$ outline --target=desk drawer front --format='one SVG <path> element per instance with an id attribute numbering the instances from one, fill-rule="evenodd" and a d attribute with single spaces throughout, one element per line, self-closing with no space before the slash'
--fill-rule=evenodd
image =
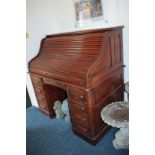
<path id="1" fill-rule="evenodd" d="M 39 101 L 45 103 L 46 103 L 46 100 L 44 96 L 42 95 L 37 95 L 38 102 Z"/>
<path id="2" fill-rule="evenodd" d="M 84 127 L 88 127 L 88 118 L 87 109 L 86 105 L 78 103 L 79 102 L 75 102 L 71 101 L 70 103 L 70 107 L 71 117 L 74 123 L 77 124 L 78 124 Z"/>
<path id="3" fill-rule="evenodd" d="M 33 84 L 37 86 L 41 86 L 41 79 L 35 80 L 32 79 Z"/>
<path id="4" fill-rule="evenodd" d="M 41 109 L 42 109 L 46 111 L 48 111 L 48 109 L 47 104 L 46 106 L 43 102 L 43 104 L 38 104 L 40 108 Z"/>
<path id="5" fill-rule="evenodd" d="M 63 89 L 66 89 L 66 87 L 64 83 L 60 81 L 50 78 L 45 77 L 44 76 L 43 81 L 45 84 L 49 84 Z"/>
<path id="6" fill-rule="evenodd" d="M 87 92 L 83 90 L 75 88 L 69 88 L 69 92 L 70 106 L 71 117 L 74 130 L 75 130 L 81 134 L 85 135 L 86 136 L 90 136 L 89 123 L 88 113 L 87 106 Z"/>
<path id="7" fill-rule="evenodd" d="M 31 76 L 32 80 L 36 81 L 41 79 L 41 76 L 34 74 L 31 73 Z"/>
<path id="8" fill-rule="evenodd" d="M 34 84 L 34 88 L 36 96 L 39 101 L 44 101 L 45 102 L 46 101 L 45 97 L 45 93 L 44 92 L 43 87 L 36 87 Z"/>
<path id="9" fill-rule="evenodd" d="M 69 88 L 69 92 L 70 98 L 78 101 L 82 101 L 87 102 L 87 92 L 83 90 L 74 88 Z"/>
<path id="10" fill-rule="evenodd" d="M 80 126 L 82 125 L 77 124 L 73 124 L 73 129 L 80 133 L 81 134 L 86 136 L 90 136 L 90 130 L 88 128 L 84 127 Z"/>
<path id="11" fill-rule="evenodd" d="M 40 76 L 34 75 L 32 74 L 31 76 L 32 82 L 35 87 L 41 87 L 42 85 L 42 78 Z"/>
<path id="12" fill-rule="evenodd" d="M 40 108 L 47 109 L 48 106 L 45 98 L 43 95 L 39 95 L 35 96 L 37 97 L 38 104 Z"/>
<path id="13" fill-rule="evenodd" d="M 48 112 L 49 111 L 47 103 L 45 98 L 45 94 L 43 86 L 43 81 L 41 76 L 38 76 L 34 74 L 32 74 L 31 77 L 32 81 L 36 96 L 38 103 L 39 108 L 43 110 L 43 111 L 47 111 Z"/>
<path id="14" fill-rule="evenodd" d="M 71 99 L 70 104 L 71 102 L 71 107 L 72 111 L 75 111 L 73 112 L 77 111 L 79 113 L 87 113 L 87 105 L 82 103 L 78 101 L 72 101 Z"/>
<path id="15" fill-rule="evenodd" d="M 37 95 L 41 95 L 43 92 L 43 90 L 41 89 L 42 88 L 34 85 L 34 89 Z"/>
<path id="16" fill-rule="evenodd" d="M 72 115 L 72 119 L 74 123 L 74 124 L 78 124 L 84 127 L 89 127 L 88 118 L 88 116 L 86 114 L 82 115 L 80 115 L 76 113 Z"/>

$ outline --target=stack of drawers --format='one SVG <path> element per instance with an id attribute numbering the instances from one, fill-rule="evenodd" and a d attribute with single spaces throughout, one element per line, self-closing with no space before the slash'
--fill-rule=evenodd
<path id="1" fill-rule="evenodd" d="M 38 76 L 33 74 L 32 77 L 31 75 L 33 85 L 37 99 L 39 107 L 40 110 L 47 114 L 49 114 L 49 110 L 45 96 L 45 93 L 43 88 L 43 84 L 41 76 Z"/>
<path id="2" fill-rule="evenodd" d="M 87 92 L 83 90 L 74 88 L 69 88 L 68 92 L 69 102 L 70 103 L 69 106 L 71 115 L 72 123 L 73 130 L 77 131 L 78 133 L 82 133 L 81 134 L 89 137 L 90 135 L 88 112 L 88 108 L 87 105 L 88 107 L 87 98 Z"/>

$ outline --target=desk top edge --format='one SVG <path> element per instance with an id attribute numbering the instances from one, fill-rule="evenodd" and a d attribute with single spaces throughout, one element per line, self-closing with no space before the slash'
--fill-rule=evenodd
<path id="1" fill-rule="evenodd" d="M 55 37 L 60 36 L 58 37 L 62 36 L 62 37 L 67 35 L 68 36 L 69 35 L 73 36 L 71 35 L 75 36 L 73 35 L 81 35 L 79 34 L 83 35 L 81 34 L 93 33 L 105 31 L 112 31 L 114 29 L 122 29 L 125 27 L 123 26 L 116 26 L 114 27 L 100 28 L 93 29 L 83 30 L 75 31 L 67 32 L 53 34 L 47 35 L 46 34 L 46 38 Z"/>

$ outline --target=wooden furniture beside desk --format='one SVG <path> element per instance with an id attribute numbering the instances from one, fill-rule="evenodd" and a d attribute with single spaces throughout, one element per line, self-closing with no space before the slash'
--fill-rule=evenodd
<path id="1" fill-rule="evenodd" d="M 103 122 L 100 116 L 100 113 L 104 106 L 112 102 L 123 100 L 124 87 L 123 86 L 124 81 L 123 72 L 124 65 L 123 64 L 122 32 L 122 26 L 110 28 L 99 29 L 57 34 L 51 35 L 47 35 L 41 42 L 39 54 L 29 62 L 29 68 L 30 74 L 40 110 L 45 114 L 51 118 L 55 116 L 53 109 L 53 103 L 57 100 L 63 100 L 68 97 L 69 101 L 69 108 L 71 116 L 72 126 L 73 132 L 92 144 L 97 143 L 107 130 L 108 126 Z"/>

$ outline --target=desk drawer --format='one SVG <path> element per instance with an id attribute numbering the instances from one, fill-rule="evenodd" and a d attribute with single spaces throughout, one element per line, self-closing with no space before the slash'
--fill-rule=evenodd
<path id="1" fill-rule="evenodd" d="M 84 127 L 88 127 L 88 118 L 87 109 L 85 105 L 80 104 L 76 104 L 76 102 L 72 102 L 70 108 L 72 121 L 77 124 L 78 124 Z"/>
<path id="2" fill-rule="evenodd" d="M 45 99 L 45 93 L 43 89 L 39 87 L 34 86 L 35 93 L 37 98 L 41 99 Z"/>
<path id="3" fill-rule="evenodd" d="M 43 83 L 52 85 L 63 89 L 66 89 L 66 87 L 64 83 L 60 81 L 50 78 L 44 77 L 43 79 Z"/>
<path id="4" fill-rule="evenodd" d="M 34 86 L 34 89 L 37 95 L 39 94 L 39 95 L 43 93 L 43 89 L 41 89 L 41 87 Z"/>
<path id="5" fill-rule="evenodd" d="M 39 101 L 46 102 L 46 101 L 45 97 L 41 95 L 37 95 L 37 98 Z"/>
<path id="6" fill-rule="evenodd" d="M 40 87 L 41 83 L 41 79 L 35 80 L 32 79 L 33 84 L 37 86 L 39 85 Z"/>
<path id="7" fill-rule="evenodd" d="M 87 100 L 87 92 L 83 90 L 74 88 L 69 88 L 69 91 L 70 99 L 81 101 L 82 101 L 86 102 Z"/>
<path id="8" fill-rule="evenodd" d="M 32 82 L 35 87 L 41 87 L 42 85 L 42 78 L 38 76 L 34 75 L 36 76 L 32 75 L 31 76 Z"/>
<path id="9" fill-rule="evenodd" d="M 43 104 L 38 104 L 40 109 L 42 109 L 46 111 L 48 111 L 48 109 L 47 105 Z"/>
<path id="10" fill-rule="evenodd" d="M 83 104 L 77 101 L 70 101 L 70 106 L 71 104 L 70 108 L 71 106 L 72 111 L 76 112 L 77 111 L 79 113 L 87 113 L 87 105 L 85 104 Z"/>
<path id="11" fill-rule="evenodd" d="M 90 130 L 88 128 L 84 127 L 80 126 L 82 125 L 77 124 L 73 124 L 73 129 L 75 130 L 79 133 L 86 136 L 90 136 Z"/>
<path id="12" fill-rule="evenodd" d="M 78 124 L 84 127 L 88 127 L 89 125 L 88 120 L 88 116 L 85 114 L 81 115 L 77 113 L 76 113 L 72 115 L 72 122 L 73 120 L 74 124 Z"/>

